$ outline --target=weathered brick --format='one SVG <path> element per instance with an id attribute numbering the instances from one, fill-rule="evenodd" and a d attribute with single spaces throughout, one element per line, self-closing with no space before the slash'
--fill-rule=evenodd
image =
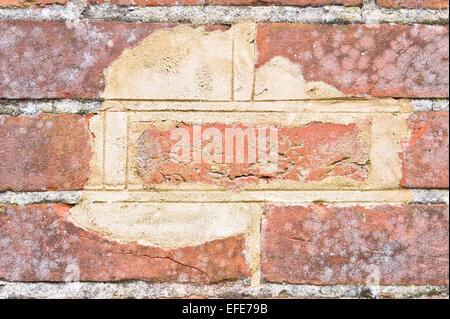
<path id="1" fill-rule="evenodd" d="M 4 280 L 17 281 L 61 281 L 79 274 L 80 281 L 108 281 L 131 280 L 196 282 L 217 282 L 222 280 L 241 279 L 249 276 L 249 270 L 244 256 L 245 240 L 242 235 L 208 242 L 198 246 L 191 246 L 172 249 L 165 249 L 149 246 L 143 246 L 136 243 L 127 244 L 105 238 L 97 233 L 77 227 L 69 219 L 68 211 L 70 207 L 62 204 L 53 205 L 7 206 L 4 214 L 0 214 L 0 278 Z"/>
<path id="2" fill-rule="evenodd" d="M 303 76 L 307 81 L 320 81 L 335 87 L 350 96 L 401 97 L 449 97 L 448 26 L 402 25 L 348 25 L 344 26 L 272 24 L 258 24 L 257 46 L 258 50 L 257 67 L 261 66 L 275 57 L 282 56 L 300 65 Z"/>
<path id="3" fill-rule="evenodd" d="M 449 5 L 449 0 L 377 0 L 376 2 L 378 6 L 388 8 L 413 8 L 411 9 L 420 8 L 443 9 L 447 9 Z"/>
<path id="4" fill-rule="evenodd" d="M 68 190 L 81 189 L 88 178 L 89 172 L 89 161 L 91 157 L 91 149 L 92 137 L 89 131 L 87 118 L 79 115 L 46 115 L 16 117 L 8 116 L 0 116 L 0 191 L 10 190 L 19 191 Z"/>
<path id="5" fill-rule="evenodd" d="M 2 59 L 0 66 L 0 97 L 5 98 L 95 98 L 99 97 L 104 88 L 103 70 L 120 55 L 125 48 L 135 45 L 146 36 L 156 30 L 167 26 L 162 24 L 128 23 L 98 22 L 81 22 L 76 24 L 53 22 L 9 21 L 0 21 L 0 55 Z"/>
<path id="6" fill-rule="evenodd" d="M 39 7 L 48 5 L 59 4 L 65 4 L 69 1 L 67 0 L 0 0 L 0 7 Z"/>
<path id="7" fill-rule="evenodd" d="M 144 132 L 137 142 L 137 153 L 136 165 L 140 176 L 150 185 L 166 182 L 177 184 L 181 182 L 200 182 L 222 186 L 239 187 L 246 184 L 256 184 L 262 181 L 287 180 L 302 182 L 319 181 L 332 176 L 341 176 L 353 180 L 362 181 L 366 179 L 368 171 L 368 146 L 360 136 L 361 130 L 357 124 L 344 125 L 340 124 L 312 122 L 304 126 L 292 128 L 271 126 L 249 127 L 241 125 L 227 125 L 219 123 L 200 126 L 196 134 L 194 126 L 180 124 L 169 129 L 162 129 L 152 126 Z M 239 147 L 237 139 L 227 141 L 227 136 L 231 136 L 230 130 L 249 134 L 245 137 L 242 133 L 243 147 Z M 175 131 L 185 132 L 189 141 L 170 135 Z M 266 145 L 258 141 L 258 136 L 266 136 Z M 231 151 L 232 158 L 226 156 L 228 146 Z M 183 159 L 174 158 L 174 154 L 181 156 L 185 154 Z M 271 139 L 271 129 L 276 132 Z M 216 134 L 205 137 L 208 132 Z M 217 140 L 212 140 L 212 136 L 217 136 Z M 265 159 L 264 154 L 268 155 Z"/>
<path id="8" fill-rule="evenodd" d="M 413 205 L 391 206 L 386 205 L 369 208 L 355 206 L 351 207 L 337 207 L 320 205 L 300 206 L 278 206 L 268 205 L 265 210 L 262 226 L 262 276 L 266 281 L 302 284 L 345 284 L 376 283 L 378 278 L 381 285 L 441 285 L 448 284 L 449 268 L 448 258 L 449 250 L 449 209 L 447 205 Z"/>
<path id="9" fill-rule="evenodd" d="M 403 153 L 399 154 L 402 158 L 402 168 L 403 174 L 400 185 L 404 187 L 429 188 L 449 188 L 449 116 L 448 112 L 427 112 L 425 113 L 416 113 L 410 116 L 409 126 L 412 131 L 410 139 Z"/>

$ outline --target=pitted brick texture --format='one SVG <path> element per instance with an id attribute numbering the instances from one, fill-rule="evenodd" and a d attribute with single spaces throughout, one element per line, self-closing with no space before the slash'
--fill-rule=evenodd
<path id="1" fill-rule="evenodd" d="M 405 148 L 404 152 L 401 154 L 403 166 L 403 175 L 400 183 L 402 187 L 421 188 L 449 188 L 449 116 L 448 112 L 425 112 L 411 115 L 409 125 L 412 132 L 411 138 Z"/>
<path id="2" fill-rule="evenodd" d="M 390 8 L 408 8 L 415 9 L 420 8 L 443 9 L 447 9 L 449 5 L 449 0 L 376 0 L 377 5 L 381 7 Z"/>
<path id="3" fill-rule="evenodd" d="M 448 53 L 449 47 L 447 26 L 433 26 L 417 25 L 411 26 L 391 25 L 357 25 L 339 26 L 317 25 L 259 24 L 257 37 L 258 59 L 257 66 L 261 66 L 276 56 L 283 56 L 301 65 L 304 78 L 308 81 L 322 81 L 337 88 L 349 96 L 402 97 L 448 97 L 449 72 L 448 65 Z"/>
<path id="4" fill-rule="evenodd" d="M 92 137 L 88 128 L 88 118 L 78 115 L 43 115 L 16 117 L 0 115 L 0 191 L 10 190 L 19 191 L 33 191 L 72 190 L 81 189 L 89 176 L 89 163 L 92 153 L 91 149 Z"/>
<path id="5" fill-rule="evenodd" d="M 135 45 L 146 36 L 155 30 L 166 27 L 160 24 L 94 22 L 82 22 L 73 25 L 56 22 L 0 21 L 0 55 L 2 59 L 0 66 L 0 97 L 5 98 L 98 98 L 104 88 L 103 70 L 120 55 L 125 48 Z"/>
<path id="6" fill-rule="evenodd" d="M 236 157 L 228 162 L 226 158 L 226 140 L 227 130 L 235 130 L 245 133 L 248 129 L 252 130 L 249 136 L 261 136 L 256 127 L 246 127 L 241 125 L 227 126 L 219 123 L 202 126 L 200 136 L 206 131 L 212 129 L 220 132 L 218 148 L 213 147 L 211 136 L 203 139 L 201 147 L 192 144 L 194 127 L 181 124 L 171 130 L 162 130 L 151 126 L 137 141 L 138 158 L 136 163 L 140 175 L 149 185 L 167 182 L 177 184 L 183 182 L 200 182 L 238 188 L 246 184 L 256 184 L 262 181 L 267 182 L 274 180 L 289 180 L 301 182 L 319 181 L 331 176 L 344 176 L 350 179 L 360 181 L 365 180 L 368 172 L 368 147 L 360 136 L 360 129 L 356 124 L 344 125 L 339 124 L 314 122 L 302 127 L 293 128 L 279 127 L 271 127 L 278 130 L 276 138 L 276 145 L 270 143 L 270 126 L 262 126 L 266 137 L 266 147 L 260 147 L 258 140 L 246 137 L 240 154 L 244 156 L 240 163 L 237 154 L 239 149 L 237 139 L 233 143 L 233 153 Z M 174 159 L 172 151 L 177 143 L 188 146 L 189 154 L 185 161 L 181 162 Z M 171 132 L 175 129 L 185 130 L 189 135 L 189 141 L 181 140 L 171 140 Z M 278 147 L 277 159 L 278 164 L 274 169 L 270 165 L 270 150 L 277 150 L 273 147 Z M 195 162 L 194 152 L 201 152 L 202 149 L 208 155 L 215 155 L 205 160 L 204 154 L 201 161 Z M 269 156 L 265 160 L 258 156 L 258 150 L 262 150 Z M 257 154 L 255 162 L 248 159 L 252 151 Z M 182 150 L 177 149 L 176 154 L 182 155 Z"/>
<path id="7" fill-rule="evenodd" d="M 0 206 L 0 275 L 0 279 L 14 281 L 63 281 L 69 277 L 78 274 L 81 281 L 116 281 L 133 279 L 155 281 L 202 282 L 216 282 L 224 280 L 241 279 L 250 275 L 243 253 L 245 249 L 245 240 L 242 235 L 213 241 L 197 246 L 191 246 L 170 250 L 136 244 L 126 244 L 105 238 L 97 233 L 79 228 L 70 221 L 68 215 L 69 206 L 61 204 L 56 205 L 32 205 L 24 207 L 12 206 Z"/>
<path id="8" fill-rule="evenodd" d="M 298 206 L 278 206 L 268 205 L 265 210 L 262 226 L 262 277 L 269 282 L 324 285 L 377 283 L 377 277 L 381 285 L 443 285 L 448 284 L 449 251 L 448 236 L 449 209 L 447 205 L 427 205 L 379 206 L 367 208 L 357 206 L 349 207 L 336 207 L 320 205 Z"/>

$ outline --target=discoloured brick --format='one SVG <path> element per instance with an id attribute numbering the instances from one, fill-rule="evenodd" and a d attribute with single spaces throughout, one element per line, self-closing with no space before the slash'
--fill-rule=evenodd
<path id="1" fill-rule="evenodd" d="M 0 55 L 2 59 L 0 66 L 0 97 L 7 98 L 95 98 L 99 97 L 104 88 L 103 70 L 121 54 L 123 50 L 136 44 L 146 36 L 156 30 L 167 26 L 162 24 L 95 22 L 80 22 L 75 24 L 54 22 L 9 21 L 0 21 Z"/>
<path id="2" fill-rule="evenodd" d="M 89 161 L 91 157 L 91 149 L 92 137 L 89 131 L 87 117 L 76 115 L 46 115 L 16 117 L 8 116 L 0 116 L 0 191 L 10 190 L 21 191 L 68 190 L 81 189 L 88 178 L 89 172 Z"/>
<path id="3" fill-rule="evenodd" d="M 368 149 L 366 143 L 360 138 L 360 128 L 355 124 L 348 125 L 315 122 L 296 128 L 262 126 L 258 127 L 247 127 L 240 125 L 226 125 L 218 123 L 211 125 L 198 126 L 197 134 L 195 127 L 182 124 L 167 130 L 150 127 L 137 141 L 138 157 L 136 163 L 140 175 L 149 185 L 163 183 L 199 182 L 223 186 L 238 187 L 247 184 L 255 184 L 277 180 L 290 180 L 305 183 L 312 181 L 319 181 L 331 176 L 342 176 L 359 181 L 365 180 L 368 172 Z M 231 130 L 248 134 L 246 138 L 242 134 L 243 148 L 238 147 L 237 140 L 226 142 Z M 171 137 L 172 132 L 186 132 L 189 140 L 181 140 L 175 136 Z M 173 154 L 182 155 L 183 151 L 188 156 L 182 161 L 175 159 Z M 227 147 L 231 147 L 233 158 L 227 158 Z M 258 137 L 266 135 L 266 144 L 259 142 Z M 260 156 L 259 151 L 264 152 L 268 157 Z M 271 135 L 271 129 L 278 133 Z M 187 148 L 181 150 L 177 145 Z"/>
<path id="4" fill-rule="evenodd" d="M 281 282 L 301 284 L 347 284 L 376 283 L 378 277 L 381 285 L 441 285 L 448 284 L 448 267 L 449 241 L 448 233 L 449 209 L 447 205 L 427 205 L 379 206 L 367 208 L 357 206 L 349 207 L 337 207 L 320 205 L 300 206 L 278 206 L 268 205 L 265 210 L 262 227 L 262 277 L 269 282 Z"/>
<path id="5" fill-rule="evenodd" d="M 148 246 L 142 246 L 136 243 L 127 244 L 108 239 L 94 232 L 82 229 L 74 225 L 68 218 L 69 206 L 61 204 L 55 205 L 34 205 L 22 207 L 6 206 L 6 215 L 0 215 L 0 279 L 14 281 L 62 281 L 79 272 L 80 281 L 115 281 L 133 279 L 153 281 L 206 282 L 217 282 L 222 280 L 241 279 L 249 276 L 249 271 L 243 253 L 245 249 L 245 239 L 241 236 L 231 237 L 206 243 L 198 246 L 184 247 L 171 250 Z"/>
<path id="6" fill-rule="evenodd" d="M 449 5 L 449 0 L 376 0 L 377 5 L 381 7 L 392 8 L 411 8 L 413 9 L 420 8 L 443 9 L 447 9 Z"/>
<path id="7" fill-rule="evenodd" d="M 403 153 L 400 154 L 402 158 L 402 168 L 403 174 L 400 185 L 404 187 L 421 188 L 449 188 L 449 116 L 448 112 L 425 112 L 411 114 L 409 126 L 412 131 L 411 137 Z"/>
<path id="8" fill-rule="evenodd" d="M 448 26 L 432 26 L 418 25 L 410 26 L 394 25 L 354 25 L 342 26 L 271 24 L 258 24 L 257 46 L 258 50 L 258 68 L 278 56 L 285 57 L 300 65 L 305 81 L 322 81 L 340 90 L 348 96 L 400 97 L 448 97 L 449 72 L 448 65 Z"/>

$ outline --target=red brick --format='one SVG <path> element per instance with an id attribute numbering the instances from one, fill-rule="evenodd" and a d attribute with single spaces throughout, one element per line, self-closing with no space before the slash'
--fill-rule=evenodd
<path id="1" fill-rule="evenodd" d="M 260 6 L 262 5 L 267 6 L 273 5 L 290 6 L 297 6 L 301 7 L 312 6 L 316 7 L 317 6 L 331 5 L 340 4 L 348 6 L 358 6 L 362 4 L 362 0 L 207 0 L 207 3 L 211 5 L 216 5 L 249 6 L 255 5 Z"/>
<path id="2" fill-rule="evenodd" d="M 67 0 L 0 0 L 0 7 L 40 7 L 48 5 L 59 4 L 65 4 L 69 1 Z"/>
<path id="3" fill-rule="evenodd" d="M 401 153 L 403 174 L 400 185 L 404 187 L 431 188 L 449 188 L 449 116 L 448 112 L 427 112 L 425 113 L 416 113 L 410 116 L 409 122 L 409 126 L 412 132 L 411 137 L 403 153 Z"/>
<path id="4" fill-rule="evenodd" d="M 258 51 L 258 67 L 277 56 L 281 56 L 301 65 L 304 78 L 309 81 L 322 81 L 335 87 L 350 96 L 401 97 L 448 97 L 449 93 L 448 26 L 404 25 L 349 25 L 343 26 L 315 25 L 265 24 L 258 25 L 257 45 Z"/>
<path id="5" fill-rule="evenodd" d="M 411 9 L 420 8 L 443 9 L 447 9 L 449 5 L 449 0 L 377 0 L 376 2 L 378 6 L 388 8 L 413 8 Z"/>
<path id="6" fill-rule="evenodd" d="M 79 115 L 38 115 L 20 117 L 0 116 L 0 191 L 10 190 L 17 191 L 70 190 L 81 189 L 89 174 L 89 163 L 91 156 L 91 149 L 92 137 L 89 131 L 87 118 Z"/>
<path id="7" fill-rule="evenodd" d="M 95 232 L 79 228 L 70 221 L 68 214 L 69 206 L 62 204 L 53 205 L 32 205 L 23 207 L 6 206 L 6 214 L 0 214 L 0 279 L 12 281 L 62 281 L 78 267 L 81 281 L 113 281 L 126 280 L 214 282 L 248 277 L 249 271 L 243 253 L 246 241 L 242 235 L 213 241 L 197 246 L 177 248 L 171 250 L 148 246 L 142 246 L 135 243 L 128 244 L 108 239 Z"/>
<path id="8" fill-rule="evenodd" d="M 138 157 L 136 163 L 139 174 L 145 182 L 151 185 L 166 182 L 177 184 L 181 182 L 200 182 L 238 188 L 245 184 L 253 184 L 275 180 L 289 180 L 302 182 L 319 181 L 331 176 L 345 176 L 353 180 L 363 181 L 367 176 L 368 170 L 368 147 L 359 136 L 360 128 L 355 124 L 344 125 L 338 124 L 314 122 L 304 126 L 295 128 L 278 127 L 278 166 L 269 172 L 259 158 L 253 162 L 248 160 L 249 149 L 257 149 L 256 145 L 246 140 L 244 146 L 244 163 L 239 163 L 236 158 L 231 162 L 225 160 L 225 139 L 222 137 L 222 151 L 214 164 L 202 157 L 201 161 L 194 162 L 193 147 L 193 127 L 182 124 L 176 125 L 177 128 L 186 130 L 189 134 L 191 146 L 188 160 L 183 162 L 172 160 L 171 148 L 178 143 L 170 137 L 172 129 L 162 130 L 152 126 L 137 140 Z M 249 128 L 241 125 L 227 126 L 223 124 L 202 125 L 202 132 L 211 128 L 218 129 L 224 137 L 226 130 L 232 128 L 244 131 Z M 269 126 L 264 126 L 267 137 L 267 144 L 269 144 Z M 237 142 L 234 142 L 234 153 L 235 155 Z M 203 141 L 202 147 L 206 147 L 207 141 Z M 256 136 L 258 131 L 253 127 Z"/>
<path id="9" fill-rule="evenodd" d="M 265 209 L 262 226 L 262 276 L 266 281 L 302 284 L 364 284 L 369 275 L 379 271 L 380 285 L 441 285 L 448 284 L 449 272 L 449 224 L 449 209 L 447 205 L 426 205 L 378 206 L 371 208 L 357 207 L 336 207 L 320 205 L 300 206 L 278 206 L 268 205 Z"/>
<path id="10" fill-rule="evenodd" d="M 0 66 L 0 98 L 98 98 L 104 88 L 103 70 L 120 55 L 125 48 L 135 45 L 153 31 L 167 26 L 162 24 L 99 22 L 83 22 L 74 27 L 69 27 L 65 23 L 53 22 L 7 21 L 0 21 L 0 55 L 2 59 Z"/>

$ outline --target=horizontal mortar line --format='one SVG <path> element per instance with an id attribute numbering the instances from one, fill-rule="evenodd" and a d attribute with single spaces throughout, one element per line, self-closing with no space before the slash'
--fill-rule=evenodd
<path id="1" fill-rule="evenodd" d="M 91 282 L 83 281 L 74 283 L 56 282 L 22 282 L 0 281 L 0 298 L 7 298 L 27 297 L 36 298 L 86 297 L 91 298 L 149 298 L 186 297 L 194 295 L 203 295 L 209 297 L 225 298 L 229 296 L 234 297 L 241 295 L 246 297 L 250 296 L 271 298 L 278 297 L 281 293 L 288 294 L 292 297 L 328 297 L 333 298 L 344 297 L 362 297 L 361 290 L 367 296 L 368 290 L 375 295 L 388 294 L 398 298 L 407 297 L 418 297 L 434 295 L 448 297 L 448 285 L 419 285 L 415 286 L 387 285 L 327 285 L 293 284 L 263 283 L 253 288 L 248 280 L 240 280 L 202 285 L 193 283 L 161 282 L 151 282 L 139 280 L 105 281 Z M 80 285 L 79 289 L 73 289 L 73 285 Z"/>
<path id="2" fill-rule="evenodd" d="M 131 102 L 189 102 L 216 103 L 225 103 L 229 102 L 238 103 L 256 103 L 279 102 L 306 102 L 329 101 L 369 101 L 374 100 L 397 99 L 408 99 L 406 98 L 390 98 L 392 97 L 380 98 L 351 97 L 350 97 L 334 97 L 330 98 L 304 99 L 295 99 L 259 100 L 241 100 L 243 101 L 235 100 L 215 100 L 193 99 L 139 99 L 117 98 L 107 98 L 103 101 L 107 102 L 109 101 L 124 102 L 124 103 Z M 430 100 L 434 100 L 431 97 Z"/>
<path id="3" fill-rule="evenodd" d="M 163 200 L 165 201 L 157 200 L 150 200 L 146 201 L 113 201 L 115 202 L 107 201 L 92 201 L 93 204 L 147 204 L 145 203 L 154 204 L 172 204 L 176 203 L 183 204 L 245 204 L 269 204 L 289 206 L 293 205 L 310 204 L 324 204 L 347 205 L 354 205 L 361 204 L 373 206 L 386 205 L 390 205 L 409 204 L 410 202 L 406 201 L 402 201 L 394 202 L 390 201 L 386 202 L 364 201 L 358 201 L 340 202 L 321 200 L 320 202 L 310 201 L 275 201 L 271 200 L 249 201 L 240 200 L 228 201 L 175 201 Z"/>
<path id="4" fill-rule="evenodd" d="M 327 192 L 331 191 L 334 192 L 338 191 L 347 192 L 371 192 L 402 191 L 404 192 L 414 190 L 407 188 L 380 188 L 376 189 L 366 188 L 345 188 L 307 189 L 296 188 L 282 189 L 276 189 L 267 188 L 261 189 L 245 190 L 233 192 L 228 189 L 190 189 L 182 188 L 178 189 L 164 188 L 159 188 L 157 189 L 130 189 L 126 190 L 126 192 L 131 193 L 137 193 L 141 192 L 154 193 L 156 194 L 162 192 L 220 192 L 234 194 L 239 194 L 245 192 L 253 192 L 257 193 L 270 191 L 271 192 Z M 125 192 L 125 190 L 123 189 L 111 189 L 107 190 L 97 189 L 92 188 L 90 189 L 84 189 L 80 191 L 87 192 Z M 435 190 L 440 190 L 445 191 L 449 189 L 432 189 Z"/>
<path id="5" fill-rule="evenodd" d="M 241 109 L 233 110 L 217 110 L 201 109 L 191 110 L 169 109 L 138 110 L 129 109 L 125 110 L 100 110 L 103 112 L 122 112 L 145 113 L 157 113 L 166 112 L 189 113 L 264 113 L 269 114 L 290 113 L 313 114 L 371 114 L 400 113 L 413 113 L 413 111 L 389 110 L 384 111 L 380 110 L 372 111 L 319 111 L 315 112 L 310 110 L 306 111 L 300 110 L 270 110 L 272 111 L 264 110 L 239 110 Z M 143 120 L 143 121 L 140 120 L 136 122 L 140 122 L 145 123 L 150 122 L 154 121 Z"/>
<path id="6" fill-rule="evenodd" d="M 69 6 L 46 7 L 42 9 L 32 8 L 6 8 L 0 9 L 0 19 L 47 21 L 62 21 L 79 18 L 86 20 L 98 21 L 109 20 L 131 22 L 141 21 L 146 22 L 175 22 L 200 24 L 208 23 L 229 24 L 245 19 L 252 20 L 256 22 L 284 22 L 338 24 L 383 22 L 401 24 L 424 23 L 444 23 L 448 21 L 448 10 L 430 9 L 392 9 L 373 7 L 348 7 L 336 5 L 324 7 L 267 6 L 185 6 L 165 7 L 161 6 L 151 7 L 121 7 L 104 4 L 102 5 L 89 5 L 82 8 L 73 8 Z"/>

